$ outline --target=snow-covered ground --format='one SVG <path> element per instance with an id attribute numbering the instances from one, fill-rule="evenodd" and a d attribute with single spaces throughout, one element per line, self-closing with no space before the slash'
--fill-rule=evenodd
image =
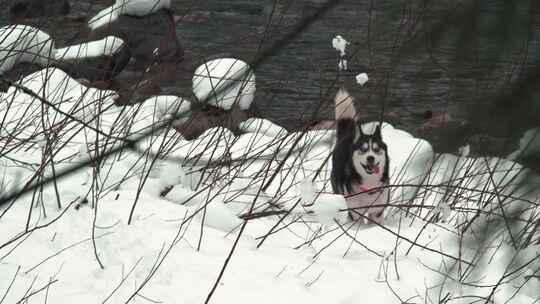
<path id="1" fill-rule="evenodd" d="M 119 108 L 113 105 L 115 92 L 86 88 L 58 69 L 48 68 L 23 78 L 19 83 L 31 91 L 26 93 L 14 87 L 0 95 L 0 117 L 6 118 L 2 124 L 0 171 L 0 193 L 6 196 L 35 182 L 35 176 L 51 176 L 123 144 L 126 137 L 134 139 L 149 130 L 157 131 L 148 138 L 100 162 L 99 166 L 86 166 L 67 177 L 30 192 L 0 207 L 0 303 L 204 303 L 227 261 L 210 303 L 436 303 L 445 299 L 452 303 L 470 303 L 487 296 L 497 303 L 532 303 L 540 297 L 540 244 L 523 246 L 539 218 L 540 178 L 512 161 L 493 158 L 473 158 L 434 154 L 430 144 L 386 123 L 381 132 L 389 147 L 392 197 L 383 226 L 348 222 L 343 197 L 330 193 L 330 159 L 335 133 L 332 129 L 292 133 L 268 121 L 252 118 L 241 125 L 244 134 L 237 136 L 225 128 L 213 128 L 191 142 L 171 129 L 159 130 L 155 127 L 178 113 L 189 113 L 191 103 L 177 96 L 156 96 L 137 106 Z M 362 126 L 367 133 L 376 124 L 368 123 Z M 49 100 L 46 105 L 30 92 Z M 251 217 L 242 231 L 245 215 Z"/>

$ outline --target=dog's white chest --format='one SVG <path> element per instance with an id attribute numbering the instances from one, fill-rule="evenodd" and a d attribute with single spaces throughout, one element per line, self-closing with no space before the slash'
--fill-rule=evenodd
<path id="1" fill-rule="evenodd" d="M 388 197 L 389 193 L 388 189 L 380 189 L 377 187 L 366 187 L 362 185 L 354 184 L 353 185 L 354 192 L 349 194 L 346 198 L 347 207 L 352 210 L 350 213 L 353 219 L 356 220 L 364 218 L 360 215 L 368 216 L 378 221 L 384 210 L 384 206 L 388 201 Z"/>

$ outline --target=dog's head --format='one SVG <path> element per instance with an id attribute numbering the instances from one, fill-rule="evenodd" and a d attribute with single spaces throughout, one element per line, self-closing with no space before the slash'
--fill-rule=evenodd
<path id="1" fill-rule="evenodd" d="M 337 138 L 332 157 L 332 170 L 331 174 L 332 186 L 336 193 L 342 193 L 353 192 L 353 183 L 360 183 L 378 181 L 383 183 L 387 183 L 389 179 L 389 164 L 388 149 L 382 137 L 381 126 L 377 126 L 374 132 L 370 134 L 363 133 L 361 126 L 358 122 L 352 96 L 345 89 L 340 89 L 336 95 L 335 100 L 336 130 Z"/>
<path id="2" fill-rule="evenodd" d="M 365 134 L 360 125 L 357 129 L 358 135 L 352 145 L 352 159 L 353 165 L 356 171 L 362 178 L 375 177 L 379 177 L 382 182 L 386 181 L 388 177 L 388 159 L 387 146 L 383 140 L 381 132 L 380 126 L 377 126 L 372 134 Z"/>

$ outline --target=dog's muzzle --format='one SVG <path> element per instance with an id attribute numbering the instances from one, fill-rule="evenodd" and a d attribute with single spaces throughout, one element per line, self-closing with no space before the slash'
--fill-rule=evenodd
<path id="1" fill-rule="evenodd" d="M 379 163 L 373 164 L 369 164 L 369 163 L 367 164 L 362 164 L 362 166 L 368 175 L 369 174 L 379 174 L 380 170 L 379 165 Z"/>

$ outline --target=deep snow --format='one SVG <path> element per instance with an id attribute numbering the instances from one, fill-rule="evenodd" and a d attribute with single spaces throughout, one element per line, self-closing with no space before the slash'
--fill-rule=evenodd
<path id="1" fill-rule="evenodd" d="M 452 297 L 489 295 L 490 284 L 498 282 L 512 252 L 507 242 L 496 252 L 493 247 L 483 248 L 469 234 L 460 248 L 455 228 L 471 214 L 463 211 L 490 200 L 478 196 L 476 191 L 506 181 L 519 182 L 519 178 L 527 178 L 532 186 L 539 181 L 537 176 L 518 174 L 520 166 L 508 160 L 463 158 L 453 155 L 435 156 L 429 143 L 384 123 L 382 133 L 390 148 L 392 185 L 409 185 L 392 190 L 392 203 L 403 204 L 410 202 L 434 207 L 422 209 L 419 215 L 439 210 L 445 222 L 428 224 L 395 208 L 389 209 L 384 227 L 346 222 L 344 198 L 330 193 L 328 157 L 334 141 L 334 130 L 320 130 L 304 133 L 285 133 L 267 122 L 254 120 L 244 128 L 248 132 L 238 137 L 222 128 L 211 129 L 195 141 L 188 141 L 174 133 L 162 132 L 141 143 L 138 149 L 156 153 L 168 147 L 170 160 L 158 160 L 150 170 L 152 155 L 126 150 L 119 159 L 107 159 L 97 174 L 90 166 L 57 183 L 62 208 L 58 210 L 55 186 L 49 185 L 33 200 L 38 206 L 30 209 L 32 194 L 23 195 L 0 217 L 0 291 L 6 304 L 25 299 L 30 303 L 122 303 L 130 300 L 134 303 L 203 303 L 213 285 L 243 222 L 237 215 L 245 214 L 253 203 L 255 212 L 259 212 L 271 202 L 292 211 L 283 222 L 276 215 L 249 221 L 211 303 L 399 303 L 398 297 L 413 303 L 431 303 L 450 292 Z M 91 107 L 80 116 L 81 121 L 95 121 L 96 114 L 100 112 L 100 130 L 122 134 L 135 132 L 150 127 L 169 113 L 166 103 L 179 110 L 183 105 L 179 97 L 157 97 L 142 106 L 96 112 L 98 103 L 86 97 L 87 91 L 57 69 L 46 69 L 26 80 L 29 87 L 46 72 L 53 77 L 50 85 L 63 83 L 64 91 Z M 11 153 L 9 159 L 2 159 L 3 191 L 12 191 L 31 177 L 37 165 L 23 167 L 20 162 L 40 162 L 42 145 L 25 152 L 21 148 Z M 436 272 L 455 274 L 451 268 L 457 256 L 480 264 L 471 275 L 477 287 L 460 284 Z M 505 284 L 494 296 L 497 303 L 506 301 L 538 264 L 538 260 L 512 275 L 514 284 Z M 97 139 L 101 146 L 108 139 L 84 128 L 91 139 L 70 149 L 73 164 L 89 157 Z M 512 299 L 512 303 L 532 303 L 538 296 L 539 282 L 530 280 Z M 520 252 L 512 270 L 539 253 L 539 246 L 531 246 Z M 0 97 L 4 101 L 15 94 L 17 102 L 27 100 L 31 107 L 40 103 L 12 90 Z M 513 196 L 538 201 L 538 189 L 523 189 Z M 47 90 L 48 97 L 66 112 L 78 107 L 54 98 L 54 90 Z M 218 161 L 225 157 L 233 162 L 203 170 L 208 161 Z M 494 254 L 493 258 L 472 259 L 478 249 Z M 464 193 L 445 192 L 450 186 L 469 185 Z M 514 199 L 507 212 L 525 206 L 523 201 Z M 257 248 L 263 237 L 275 224 L 277 229 Z M 521 216 L 538 216 L 538 209 L 531 208 Z M 273 173 L 278 174 L 265 190 L 260 191 Z M 29 230 L 25 229 L 28 210 L 32 210 Z M 497 163 L 499 167 L 491 180 L 488 173 Z M 97 200 L 90 194 L 92 189 L 102 191 Z M 127 223 L 132 206 L 135 212 L 131 224 Z M 3 108 L 3 115 L 18 115 L 11 110 Z M 162 190 L 172 185 L 172 190 L 162 197 Z M 140 182 L 147 172 L 151 173 L 143 186 Z M 87 196 L 88 204 L 80 204 L 80 198 Z M 366 132 L 375 125 L 371 123 L 363 126 Z M 512 187 L 505 187 L 500 193 L 510 193 Z M 493 239 L 507 239 L 503 232 Z M 431 185 L 418 191 L 418 184 Z M 471 298 L 452 301 L 469 303 Z M 59 170 L 71 162 L 57 164 Z M 284 158 L 290 148 L 293 152 L 289 158 Z M 133 123 L 117 124 L 126 119 Z M 410 245 L 413 241 L 425 248 Z M 110 92 L 96 91 L 99 96 Z M 247 127 L 258 122 L 258 128 Z M 512 169 L 509 175 L 501 169 Z M 492 204 L 484 210 L 497 208 Z M 96 253 L 104 268 L 97 262 Z"/>
<path id="2" fill-rule="evenodd" d="M 151 131 L 150 136 L 93 166 L 88 166 L 0 208 L 0 303 L 186 303 L 204 302 L 237 238 L 245 217 L 265 216 L 249 220 L 211 302 L 218 303 L 437 303 L 444 297 L 454 303 L 467 303 L 490 294 L 500 279 L 504 284 L 493 293 L 494 302 L 533 303 L 539 296 L 540 280 L 534 279 L 540 267 L 540 245 L 533 244 L 516 251 L 511 243 L 531 233 L 539 216 L 540 178 L 511 160 L 492 158 L 469 158 L 464 148 L 461 155 L 436 155 L 428 142 L 383 122 L 382 134 L 390 149 L 391 199 L 383 227 L 348 222 L 344 197 L 332 193 L 330 185 L 331 153 L 335 138 L 335 130 L 313 130 L 292 133 L 267 120 L 252 117 L 239 125 L 241 136 L 221 127 L 210 129 L 191 142 L 172 129 L 156 127 L 174 117 L 173 125 L 183 123 L 190 115 L 191 103 L 181 96 L 154 96 L 135 106 L 115 107 L 116 92 L 85 87 L 58 68 L 47 68 L 24 77 L 0 96 L 1 133 L 0 194 L 10 194 L 23 188 L 39 171 L 46 177 L 91 159 Z M 193 75 L 193 92 L 198 99 L 229 110 L 236 102 L 241 109 L 249 109 L 255 95 L 255 76 L 244 61 L 224 57 L 202 64 Z M 57 58 L 90 57 L 115 51 L 124 43 L 114 37 L 57 50 L 49 37 L 36 29 L 16 25 L 15 32 L 35 34 L 30 41 L 2 33 L 17 51 L 30 45 L 48 51 L 46 59 L 56 54 Z M 97 15 L 93 27 L 130 8 L 143 15 L 152 11 L 148 1 L 128 0 L 122 10 L 114 9 L 121 1 Z M 537 147 L 531 131 L 523 137 L 521 151 L 533 154 Z M 10 68 L 16 61 L 37 59 L 33 57 L 7 58 L 0 72 Z M 231 82 L 236 81 L 227 91 L 215 95 L 215 89 Z M 364 132 L 372 132 L 376 122 L 362 125 Z M 359 74 L 360 85 L 369 79 L 367 75 Z M 472 221 L 471 228 L 462 234 L 463 227 Z M 245 79 L 235 79 L 245 71 L 249 71 Z M 511 224 L 502 219 L 512 217 Z"/>
<path id="3" fill-rule="evenodd" d="M 390 149 L 392 197 L 383 227 L 348 222 L 344 197 L 331 193 L 329 160 L 335 136 L 334 130 L 291 132 L 263 119 L 248 119 L 238 127 L 245 133 L 239 136 L 224 128 L 213 128 L 190 142 L 171 129 L 159 130 L 155 126 L 175 116 L 181 123 L 191 108 L 191 103 L 180 96 L 153 96 L 140 105 L 120 108 L 115 106 L 116 92 L 86 87 L 59 69 L 47 68 L 20 79 L 16 84 L 29 90 L 25 92 L 14 86 L 0 94 L 1 133 L 0 194 L 5 195 L 21 190 L 40 170 L 46 177 L 86 161 L 150 130 L 156 131 L 133 147 L 69 175 L 0 207 L 0 303 L 202 303 L 206 299 L 243 225 L 243 216 L 274 212 L 279 214 L 249 220 L 212 299 L 212 303 L 437 303 L 443 299 L 452 299 L 451 303 L 469 303 L 492 294 L 494 303 L 532 303 L 539 298 L 540 245 L 532 244 L 519 250 L 512 247 L 513 239 L 530 233 L 539 217 L 540 178 L 511 160 L 492 158 L 470 158 L 463 155 L 436 155 L 429 143 L 384 122 L 381 132 Z M 114 37 L 57 50 L 48 34 L 28 26 L 18 25 L 0 28 L 1 73 L 21 61 L 36 61 L 45 67 L 51 58 L 95 57 L 116 50 L 124 43 Z M 229 110 L 235 102 L 243 109 L 250 108 L 255 92 L 255 75 L 250 73 L 217 97 L 214 90 L 250 68 L 243 60 L 222 57 L 199 66 L 193 78 L 193 90 L 197 98 Z M 122 14 L 143 16 L 170 5 L 170 1 L 140 0 L 118 0 L 89 21 L 92 29 L 108 24 Z M 528 154 L 538 150 L 531 131 L 525 133 L 520 150 Z M 347 42 L 338 35 L 332 45 L 344 57 Z M 462 227 L 479 215 L 465 234 Z M 358 84 L 366 83 L 368 75 L 359 74 Z M 363 124 L 364 131 L 372 130 L 376 123 Z M 506 216 L 514 217 L 512 223 L 504 222 Z M 346 69 L 346 60 L 342 58 L 341 69 Z"/>

